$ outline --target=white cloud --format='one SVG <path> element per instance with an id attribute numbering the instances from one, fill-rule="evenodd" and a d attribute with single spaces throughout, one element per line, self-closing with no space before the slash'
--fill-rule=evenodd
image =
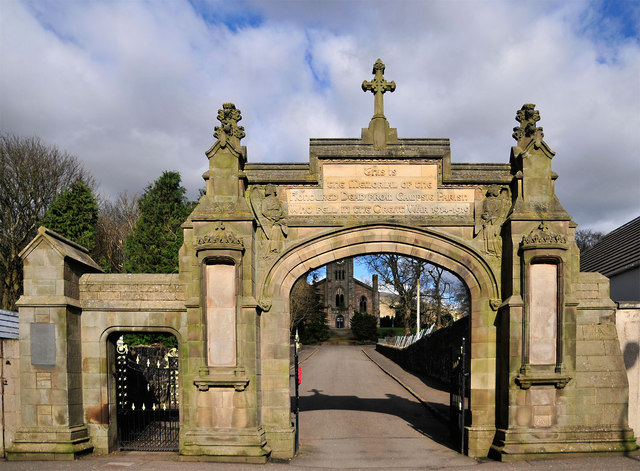
<path id="1" fill-rule="evenodd" d="M 5 0 L 0 6 L 0 51 L 4 66 L 0 81 L 0 128 L 5 132 L 37 136 L 77 155 L 101 183 L 101 192 L 111 196 L 122 190 L 139 191 L 166 169 L 179 170 L 192 197 L 200 189 L 218 107 L 229 100 L 242 109 L 250 161 L 307 161 L 309 137 L 358 137 L 372 115 L 372 96 L 361 91 L 360 82 L 371 79 L 371 64 L 380 56 L 387 65 L 386 78 L 397 82 L 397 92 L 385 95 L 385 113 L 401 137 L 450 137 L 454 161 L 508 162 L 515 111 L 525 102 L 537 103 L 548 143 L 558 153 L 552 164 L 558 175 L 557 192 L 563 205 L 580 225 L 608 231 L 640 213 L 640 164 L 634 142 L 640 123 L 640 47 L 638 37 L 620 39 L 614 20 L 599 25 L 592 5 L 585 2 L 535 2 L 397 1 L 392 3 L 351 1 L 315 2 L 235 2 L 232 8 L 223 2 L 197 2 L 198 12 L 187 1 L 153 2 L 20 2 Z"/>

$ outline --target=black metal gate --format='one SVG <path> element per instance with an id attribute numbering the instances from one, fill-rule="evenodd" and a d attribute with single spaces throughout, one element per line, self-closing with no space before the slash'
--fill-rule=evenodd
<path id="1" fill-rule="evenodd" d="M 451 358 L 452 364 L 450 384 L 450 434 L 451 440 L 456 447 L 464 454 L 465 448 L 465 426 L 466 412 L 468 408 L 468 399 L 470 387 L 468 379 L 469 374 L 468 369 L 468 352 L 466 338 L 462 337 L 460 345 L 453 348 Z"/>
<path id="2" fill-rule="evenodd" d="M 178 382 L 178 358 L 177 349 L 158 345 L 129 347 L 120 336 L 116 346 L 116 400 L 118 437 L 120 450 L 149 451 L 178 451 L 179 421 Z"/>
<path id="3" fill-rule="evenodd" d="M 294 380 L 294 394 L 292 404 L 292 411 L 295 416 L 295 421 L 294 425 L 295 429 L 295 436 L 294 451 L 297 455 L 299 448 L 299 412 L 300 414 L 299 405 L 299 386 L 301 382 L 301 376 L 300 378 L 301 371 L 299 365 L 299 350 L 300 346 L 298 333 L 296 328 L 295 337 L 291 338 L 290 351 L 293 356 L 293 374 L 289 374 Z"/>

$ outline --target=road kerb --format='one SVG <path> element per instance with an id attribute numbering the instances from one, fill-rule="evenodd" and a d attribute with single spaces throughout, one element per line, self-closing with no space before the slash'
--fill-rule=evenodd
<path id="1" fill-rule="evenodd" d="M 361 349 L 362 353 L 371 361 L 380 368 L 383 372 L 389 376 L 399 384 L 418 400 L 422 405 L 426 408 L 437 418 L 445 423 L 449 423 L 449 418 L 441 414 L 437 409 L 432 406 L 414 390 L 395 375 L 386 369 L 378 362 L 373 358 L 363 349 Z"/>

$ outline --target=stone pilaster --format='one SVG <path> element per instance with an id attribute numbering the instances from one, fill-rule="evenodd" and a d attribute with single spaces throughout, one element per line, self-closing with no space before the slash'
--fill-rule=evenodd
<path id="1" fill-rule="evenodd" d="M 539 114 L 532 104 L 525 104 L 515 117 L 520 123 L 512 135 L 518 142 L 511 152 L 514 203 L 504 227 L 502 279 L 504 300 L 500 306 L 496 323 L 498 330 L 497 356 L 498 365 L 496 433 L 489 455 L 497 459 L 510 460 L 554 456 L 562 453 L 627 452 L 636 448 L 632 433 L 626 422 L 626 376 L 614 325 L 614 305 L 609 298 L 608 281 L 604 279 L 592 290 L 585 290 L 590 275 L 579 272 L 579 252 L 573 240 L 574 224 L 555 196 L 554 183 L 556 176 L 551 169 L 551 160 L 555 154 L 542 139 L 542 129 L 536 126 Z"/>
<path id="2" fill-rule="evenodd" d="M 83 273 L 102 271 L 88 255 L 86 249 L 41 226 L 37 236 L 21 253 L 24 263 L 24 294 L 18 302 L 20 317 L 21 393 L 21 425 L 6 453 L 8 459 L 13 460 L 25 459 L 52 460 L 74 459 L 76 455 L 93 450 L 83 415 L 81 338 L 79 291 L 78 280 Z"/>
<path id="3" fill-rule="evenodd" d="M 243 170 L 246 158 L 246 149 L 239 144 L 245 130 L 237 124 L 241 119 L 240 111 L 232 104 L 224 104 L 218 115 L 221 125 L 215 128 L 216 141 L 206 154 L 209 160 L 209 169 L 204 175 L 206 191 L 184 225 L 184 244 L 180 252 L 180 275 L 187 293 L 188 334 L 183 346 L 183 367 L 182 382 L 184 422 L 180 430 L 180 459 L 191 461 L 229 461 L 263 463 L 271 453 L 258 417 L 259 374 L 257 370 L 258 306 L 253 294 L 253 214 L 245 198 Z"/>

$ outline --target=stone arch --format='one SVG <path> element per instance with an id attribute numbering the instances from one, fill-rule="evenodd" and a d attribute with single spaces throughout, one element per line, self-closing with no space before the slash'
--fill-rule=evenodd
<path id="1" fill-rule="evenodd" d="M 379 224 L 342 229 L 325 233 L 292 247 L 279 258 L 270 270 L 260 288 L 262 306 L 269 309 L 262 313 L 261 334 L 264 358 L 273 352 L 264 349 L 288 343 L 289 294 L 295 281 L 309 271 L 343 258 L 373 253 L 390 252 L 424 259 L 450 270 L 463 280 L 469 290 L 471 301 L 471 406 L 472 425 L 469 434 L 470 446 L 476 447 L 481 442 L 480 447 L 487 449 L 495 433 L 496 367 L 496 341 L 495 312 L 492 307 L 500 296 L 498 281 L 490 266 L 477 251 L 467 245 L 461 240 L 432 229 L 420 229 L 397 225 Z M 281 401 L 288 403 L 288 390 L 283 389 Z"/>
<path id="2" fill-rule="evenodd" d="M 481 295 L 488 300 L 500 297 L 498 283 L 494 273 L 481 255 L 461 241 L 431 230 L 381 224 L 380 225 L 349 228 L 327 233 L 292 247 L 279 258 L 268 273 L 260 291 L 262 301 L 270 299 L 276 300 L 281 292 L 288 293 L 296 280 L 305 273 L 333 261 L 352 256 L 385 252 L 391 252 L 426 259 L 455 273 L 466 283 L 472 297 L 477 298 Z"/>

